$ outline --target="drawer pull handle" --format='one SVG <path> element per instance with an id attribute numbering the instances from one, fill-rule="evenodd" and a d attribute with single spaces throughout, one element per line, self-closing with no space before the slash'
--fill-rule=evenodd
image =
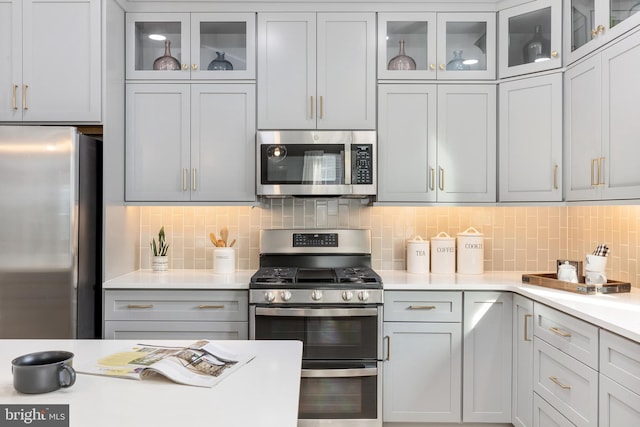
<path id="1" fill-rule="evenodd" d="M 566 338 L 573 336 L 570 333 L 563 331 L 555 327 L 550 327 L 549 329 L 556 334 Z"/>
<path id="2" fill-rule="evenodd" d="M 534 315 L 530 314 L 525 314 L 524 317 L 524 341 L 532 341 L 532 337 L 531 339 L 528 335 L 528 329 L 529 331 L 528 324 L 528 320 Z"/>
<path id="3" fill-rule="evenodd" d="M 554 376 L 550 376 L 549 379 L 554 383 L 563 389 L 568 390 L 570 390 L 572 387 L 569 385 L 563 384 L 558 378 Z"/>
<path id="4" fill-rule="evenodd" d="M 432 310 L 436 309 L 436 306 L 430 305 L 432 306 L 417 306 L 413 305 L 408 307 L 409 310 Z"/>
<path id="5" fill-rule="evenodd" d="M 390 361 L 390 341 L 391 337 L 389 336 L 385 336 L 384 338 L 387 342 L 387 355 L 385 359 L 385 361 Z"/>
<path id="6" fill-rule="evenodd" d="M 199 305 L 198 308 L 201 309 L 223 309 L 226 307 L 223 305 Z"/>
<path id="7" fill-rule="evenodd" d="M 153 308 L 153 304 L 128 304 L 127 307 L 129 309 L 148 309 Z"/>

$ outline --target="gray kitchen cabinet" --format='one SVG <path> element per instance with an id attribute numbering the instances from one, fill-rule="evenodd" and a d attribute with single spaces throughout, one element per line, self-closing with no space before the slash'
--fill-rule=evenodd
<path id="1" fill-rule="evenodd" d="M 255 84 L 211 83 L 127 83 L 126 106 L 126 201 L 199 201 L 222 202 L 254 202 L 255 196 Z"/>
<path id="2" fill-rule="evenodd" d="M 383 369 L 383 422 L 461 422 L 461 365 L 462 343 L 461 332 L 462 292 L 400 291 L 386 291 L 385 295 L 384 316 L 384 335 L 386 343 L 386 351 Z"/>
<path id="3" fill-rule="evenodd" d="M 600 369 L 599 386 L 599 427 L 634 426 L 640 425 L 640 343 L 634 342 L 605 330 L 600 330 L 600 350 L 599 365 Z"/>
<path id="4" fill-rule="evenodd" d="M 599 53 L 569 68 L 565 74 L 565 150 L 567 184 L 566 189 L 566 199 L 570 201 L 583 200 L 640 199 L 640 172 L 635 161 L 640 155 L 640 146 L 631 143 L 640 132 L 640 105 L 636 101 L 640 96 L 640 90 L 634 70 L 640 68 L 640 33 L 635 33 L 617 41 Z"/>
<path id="5" fill-rule="evenodd" d="M 557 73 L 540 76 L 530 77 L 499 84 L 499 185 L 498 200 L 502 202 L 521 202 L 562 201 L 562 105 L 562 73 Z"/>
<path id="6" fill-rule="evenodd" d="M 463 411 L 462 418 L 463 422 L 494 423 L 511 423 L 512 346 L 512 314 L 513 298 L 511 292 L 496 292 L 486 291 L 470 292 L 464 291 L 463 329 L 463 345 L 464 349 L 463 360 Z"/>
<path id="7" fill-rule="evenodd" d="M 640 6 L 636 0 L 569 0 L 564 2 L 563 18 L 564 42 L 567 64 L 571 64 L 597 49 L 623 35 L 636 27 L 640 24 Z"/>
<path id="8" fill-rule="evenodd" d="M 380 84 L 378 92 L 378 166 L 378 202 L 496 202 L 496 85 L 474 84 L 467 85 L 439 84 Z"/>
<path id="9" fill-rule="evenodd" d="M 555 0 L 536 0 L 499 11 L 499 33 L 502 37 L 499 41 L 499 74 L 501 78 L 538 72 L 562 67 L 562 2 Z"/>
<path id="10" fill-rule="evenodd" d="M 258 13 L 258 125 L 260 129 L 375 129 L 376 110 L 375 97 L 376 37 L 375 13 Z"/>
<path id="11" fill-rule="evenodd" d="M 576 426 L 572 423 L 558 411 L 538 395 L 534 394 L 532 405 L 534 410 L 533 417 L 533 427 L 574 427 Z"/>
<path id="12" fill-rule="evenodd" d="M 533 427 L 533 421 L 533 338 L 533 301 L 520 295 L 513 294 L 513 335 L 512 339 L 513 351 L 512 386 L 512 424 L 516 427 Z"/>
<path id="13" fill-rule="evenodd" d="M 597 327 L 581 320 L 539 303 L 534 303 L 534 391 L 561 414 L 578 427 L 598 426 L 598 338 L 599 332 Z"/>
<path id="14" fill-rule="evenodd" d="M 104 290 L 104 339 L 248 339 L 248 292 L 243 290 Z"/>
<path id="15" fill-rule="evenodd" d="M 102 61 L 101 56 L 101 0 L 80 0 L 76 1 L 62 0 L 0 0 L 0 50 L 2 57 L 0 64 L 0 121 L 21 122 L 101 122 Z"/>

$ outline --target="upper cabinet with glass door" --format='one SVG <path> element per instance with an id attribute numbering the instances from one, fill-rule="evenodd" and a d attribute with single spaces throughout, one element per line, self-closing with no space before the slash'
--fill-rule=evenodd
<path id="1" fill-rule="evenodd" d="M 441 79 L 446 80 L 469 79 L 495 79 L 495 42 L 496 32 L 495 13 L 378 13 L 378 78 L 382 80 Z"/>
<path id="2" fill-rule="evenodd" d="M 572 63 L 597 48 L 630 30 L 640 24 L 640 1 L 636 0 L 569 0 L 564 2 L 565 6 L 564 14 L 565 18 L 565 48 L 568 53 L 567 64 Z"/>
<path id="3" fill-rule="evenodd" d="M 498 12 L 499 13 L 499 73 L 501 78 L 557 68 L 562 67 L 561 47 L 562 33 L 561 2 L 557 0 L 538 0 Z"/>
<path id="4" fill-rule="evenodd" d="M 126 79 L 197 79 L 255 79 L 255 13 L 128 13 L 126 17 L 127 32 L 126 59 Z"/>

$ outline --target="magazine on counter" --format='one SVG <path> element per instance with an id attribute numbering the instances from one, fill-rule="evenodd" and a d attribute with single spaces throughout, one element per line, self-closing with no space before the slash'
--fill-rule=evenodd
<path id="1" fill-rule="evenodd" d="M 250 354 L 239 355 L 226 349 L 221 345 L 212 343 L 206 340 L 200 340 L 186 347 L 170 347 L 147 344 L 140 344 L 120 352 L 109 355 L 99 360 L 91 367 L 74 366 L 78 373 L 99 375 L 140 380 L 156 374 L 162 375 L 175 382 L 188 385 L 204 387 L 213 387 L 245 364 L 252 360 L 255 356 Z"/>

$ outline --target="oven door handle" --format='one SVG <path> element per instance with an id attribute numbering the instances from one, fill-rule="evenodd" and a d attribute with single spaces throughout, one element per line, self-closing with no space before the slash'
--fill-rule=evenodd
<path id="1" fill-rule="evenodd" d="M 322 308 L 318 309 L 302 308 L 288 308 L 266 307 L 256 307 L 255 314 L 262 316 L 280 316 L 303 317 L 342 317 L 365 316 L 375 316 L 379 313 L 377 308 L 353 308 L 349 309 L 335 308 Z"/>
<path id="2" fill-rule="evenodd" d="M 375 376 L 378 374 L 378 370 L 375 366 L 370 368 L 336 369 L 301 369 L 301 377 L 306 378 L 317 378 L 321 377 L 326 378 L 360 377 Z"/>

